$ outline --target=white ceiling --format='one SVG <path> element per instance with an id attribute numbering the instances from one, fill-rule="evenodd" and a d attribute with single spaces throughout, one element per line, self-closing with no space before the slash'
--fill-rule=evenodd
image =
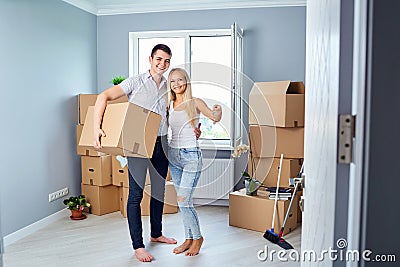
<path id="1" fill-rule="evenodd" d="M 75 6 L 86 11 L 99 16 L 104 15 L 129 14 L 134 13 L 160 12 L 169 11 L 196 10 L 213 9 L 240 8 L 263 7 L 298 6 L 305 6 L 307 1 L 308 0 L 229 0 L 63 0 L 63 1 Z"/>

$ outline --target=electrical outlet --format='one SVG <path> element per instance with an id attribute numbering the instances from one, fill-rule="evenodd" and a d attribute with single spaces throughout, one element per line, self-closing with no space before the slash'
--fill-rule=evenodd
<path id="1" fill-rule="evenodd" d="M 69 190 L 66 186 L 66 188 L 59 190 L 50 194 L 49 195 L 49 202 L 51 202 L 55 200 L 65 196 L 69 194 Z"/>

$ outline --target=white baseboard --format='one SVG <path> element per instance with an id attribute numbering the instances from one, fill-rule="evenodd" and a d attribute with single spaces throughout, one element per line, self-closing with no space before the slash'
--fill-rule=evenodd
<path id="1" fill-rule="evenodd" d="M 193 198 L 193 204 L 196 206 L 202 206 L 206 205 L 215 206 L 229 206 L 229 199 L 219 199 L 217 200 L 213 199 L 197 198 Z"/>
<path id="2" fill-rule="evenodd" d="M 3 238 L 4 244 L 3 242 L 5 248 L 6 247 L 11 244 L 37 231 L 56 221 L 69 215 L 70 211 L 66 208 L 65 208 L 34 223 L 12 233 L 8 235 Z"/>

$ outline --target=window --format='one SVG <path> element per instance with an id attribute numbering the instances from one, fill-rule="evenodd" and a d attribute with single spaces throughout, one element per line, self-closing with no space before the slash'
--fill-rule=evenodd
<path id="1" fill-rule="evenodd" d="M 172 49 L 172 56 L 170 70 L 175 67 L 180 67 L 186 69 L 190 75 L 194 97 L 202 98 L 211 107 L 215 104 L 221 104 L 223 111 L 223 117 L 221 122 L 215 124 L 206 118 L 200 118 L 202 133 L 200 140 L 202 147 L 209 145 L 229 148 L 236 145 L 241 140 L 242 96 L 242 85 L 241 81 L 242 67 L 242 31 L 234 24 L 231 29 L 219 30 L 173 31 L 151 32 L 130 32 L 129 55 L 129 72 L 130 76 L 145 72 L 149 67 L 148 60 L 149 54 L 154 45 L 161 43 L 167 44 Z M 169 71 L 165 74 L 167 78 Z"/>

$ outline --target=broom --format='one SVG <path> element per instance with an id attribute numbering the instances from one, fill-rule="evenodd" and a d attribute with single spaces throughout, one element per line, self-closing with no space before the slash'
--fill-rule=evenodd
<path id="1" fill-rule="evenodd" d="M 279 240 L 279 236 L 274 232 L 274 226 L 276 211 L 277 207 L 277 203 L 279 192 L 279 187 L 281 172 L 283 158 L 283 154 L 281 154 L 280 161 L 280 163 L 278 173 L 278 178 L 276 192 L 275 196 L 274 209 L 272 221 L 272 228 L 269 230 L 267 229 L 263 236 L 265 238 L 271 242 L 275 244 L 277 244 Z"/>
<path id="2" fill-rule="evenodd" d="M 278 235 L 279 240 L 278 240 L 277 244 L 281 247 L 286 250 L 291 249 L 293 249 L 293 246 L 283 239 L 282 237 L 285 225 L 288 218 L 289 213 L 294 199 L 296 195 L 299 183 L 301 183 L 302 182 L 299 181 L 295 182 L 295 187 L 288 209 L 286 213 L 285 218 L 280 231 Z M 304 163 L 303 164 L 300 171 L 298 175 L 298 178 L 300 178 L 303 171 Z"/>
<path id="3" fill-rule="evenodd" d="M 295 187 L 288 209 L 286 213 L 285 218 L 280 231 L 278 235 L 278 239 L 277 244 L 281 247 L 287 250 L 289 249 L 293 249 L 293 246 L 283 239 L 282 237 L 285 225 L 288 218 L 289 213 L 294 199 L 296 194 L 299 182 L 296 182 Z"/>

